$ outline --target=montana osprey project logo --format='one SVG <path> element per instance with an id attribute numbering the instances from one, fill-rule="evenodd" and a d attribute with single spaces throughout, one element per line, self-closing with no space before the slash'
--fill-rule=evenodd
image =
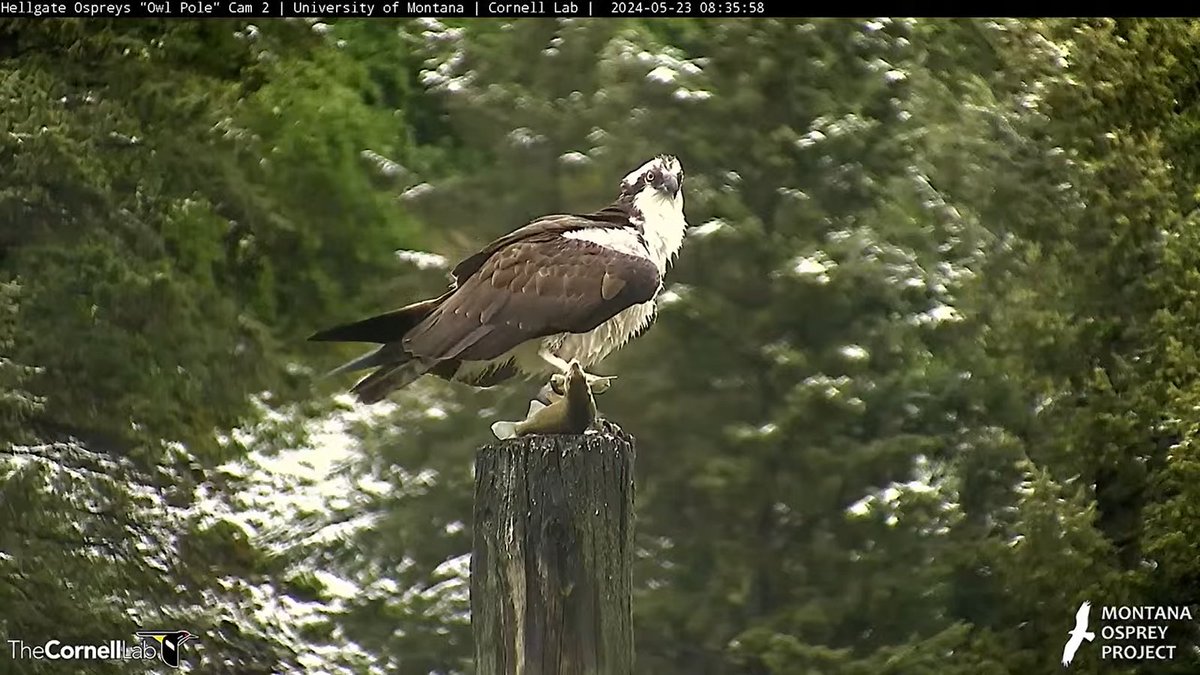
<path id="1" fill-rule="evenodd" d="M 1062 649 L 1061 663 L 1064 668 L 1073 664 L 1085 642 L 1095 644 L 1087 649 L 1096 650 L 1094 658 L 1103 661 L 1165 661 L 1174 659 L 1180 642 L 1189 634 L 1193 616 L 1192 606 L 1186 605 L 1101 605 L 1097 608 L 1096 626 L 1090 626 L 1093 608 L 1090 601 L 1083 601 L 1075 613 L 1074 624 Z"/>
<path id="2" fill-rule="evenodd" d="M 1072 662 L 1077 651 L 1084 640 L 1091 641 L 1095 639 L 1095 633 L 1087 630 L 1090 611 L 1090 602 L 1084 601 L 1080 606 L 1075 615 L 1075 626 L 1069 633 L 1069 638 L 1064 647 L 1061 661 L 1063 666 L 1067 666 Z"/>

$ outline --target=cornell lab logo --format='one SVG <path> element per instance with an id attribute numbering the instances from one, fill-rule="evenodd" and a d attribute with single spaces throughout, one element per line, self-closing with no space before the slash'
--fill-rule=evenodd
<path id="1" fill-rule="evenodd" d="M 1173 659 L 1177 645 L 1167 641 L 1172 622 L 1192 622 L 1192 612 L 1190 606 L 1101 606 L 1100 611 L 1101 624 L 1097 629 L 1089 630 L 1089 620 L 1091 616 L 1091 603 L 1086 601 L 1081 604 L 1076 612 L 1074 625 L 1063 648 L 1061 662 L 1064 667 L 1071 665 L 1084 643 L 1098 641 L 1100 660 L 1133 660 L 1144 661 Z"/>
<path id="2" fill-rule="evenodd" d="M 177 669 L 180 664 L 180 654 L 183 644 L 198 637 L 185 630 L 175 631 L 163 631 L 143 630 L 135 632 L 137 636 L 145 642 L 153 641 L 157 643 L 155 647 L 160 659 L 166 665 Z"/>
<path id="3" fill-rule="evenodd" d="M 101 644 L 68 643 L 58 639 L 50 639 L 42 643 L 28 643 L 20 639 L 7 639 L 13 660 L 29 659 L 34 660 L 64 661 L 129 660 L 139 661 L 160 660 L 169 667 L 180 668 L 182 644 L 198 637 L 184 630 L 171 631 L 142 630 L 134 632 L 139 641 L 135 644 L 117 638 Z"/>

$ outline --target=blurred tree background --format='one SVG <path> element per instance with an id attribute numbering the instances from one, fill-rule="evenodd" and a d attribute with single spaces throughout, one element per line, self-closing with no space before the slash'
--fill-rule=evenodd
<path id="1" fill-rule="evenodd" d="M 354 406 L 320 373 L 355 353 L 304 342 L 311 330 L 395 306 L 444 287 L 446 267 L 485 241 L 546 212 L 591 210 L 611 200 L 619 177 L 657 152 L 679 155 L 687 171 L 688 242 L 667 283 L 657 326 L 597 369 L 621 375 L 602 407 L 639 439 L 635 619 L 639 672 L 661 675 L 759 675 L 1055 672 L 1078 605 L 1200 605 L 1200 209 L 1200 22 L 1172 20 L 601 20 L 425 21 L 0 21 L 0 637 L 102 643 L 145 627 L 190 629 L 185 670 L 198 673 L 472 673 L 467 590 L 473 452 L 495 418 L 519 415 L 535 385 L 482 392 L 428 380 L 369 410 Z M 1200 636 L 1176 623 L 1174 661 L 1101 662 L 1098 649 L 1081 648 L 1073 672 L 1197 673 Z M 12 661 L 5 645 L 0 673 L 126 673 L 132 664 Z"/>

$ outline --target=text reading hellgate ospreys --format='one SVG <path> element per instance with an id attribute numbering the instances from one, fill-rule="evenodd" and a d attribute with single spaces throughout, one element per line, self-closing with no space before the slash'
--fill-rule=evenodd
<path id="1" fill-rule="evenodd" d="M 36 17 L 111 18 L 281 18 L 308 19 L 335 18 L 425 18 L 616 17 L 756 17 L 779 16 L 772 12 L 772 5 L 782 5 L 781 0 L 529 0 L 520 1 L 486 0 L 466 0 L 459 2 L 427 2 L 400 0 L 126 0 L 104 2 L 93 0 L 0 0 L 0 18 Z"/>

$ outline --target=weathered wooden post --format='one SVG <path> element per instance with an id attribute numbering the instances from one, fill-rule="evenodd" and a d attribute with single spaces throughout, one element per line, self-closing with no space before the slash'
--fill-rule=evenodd
<path id="1" fill-rule="evenodd" d="M 470 598 L 477 675 L 633 675 L 633 641 L 631 603 L 634 440 L 620 432 L 604 434 L 532 436 L 497 442 L 480 448 L 476 458 L 473 548 Z"/>

